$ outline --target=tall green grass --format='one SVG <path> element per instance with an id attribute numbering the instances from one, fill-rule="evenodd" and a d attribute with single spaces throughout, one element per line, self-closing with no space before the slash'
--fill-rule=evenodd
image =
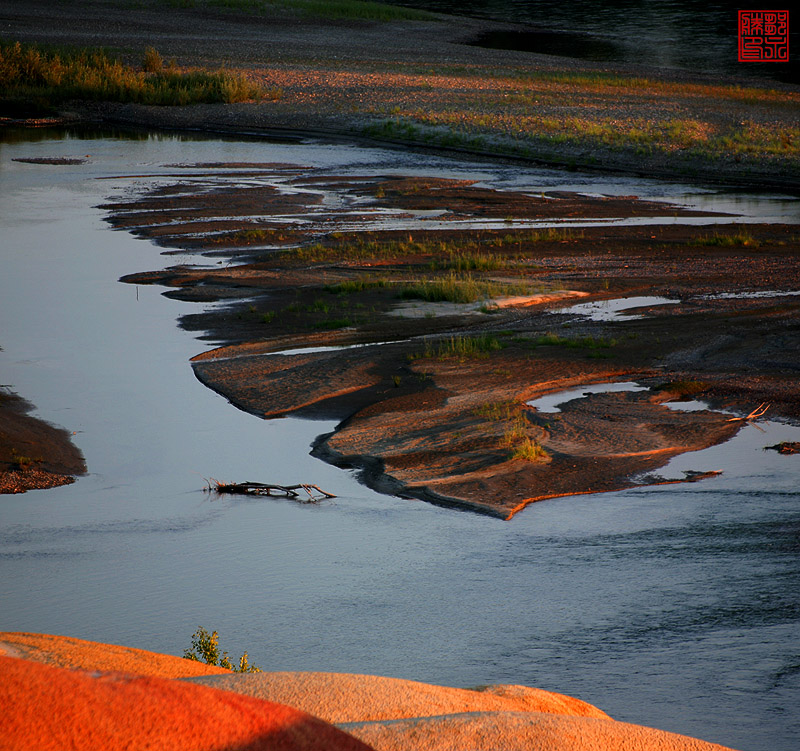
<path id="1" fill-rule="evenodd" d="M 410 354 L 411 360 L 429 358 L 446 359 L 452 357 L 463 359 L 486 358 L 492 352 L 500 350 L 504 347 L 497 337 L 490 334 L 474 336 L 452 336 L 439 342 L 437 347 L 430 341 L 426 341 L 424 352 Z"/>
<path id="2" fill-rule="evenodd" d="M 490 282 L 477 280 L 470 274 L 460 275 L 452 271 L 448 277 L 425 280 L 404 286 L 400 291 L 398 296 L 402 299 L 418 299 L 428 302 L 472 303 L 481 300 L 487 300 L 494 297 L 527 294 L 532 290 L 529 284 L 517 284 Z"/>
<path id="3" fill-rule="evenodd" d="M 222 70 L 214 72 L 200 71 L 181 72 L 173 68 L 163 69 L 157 52 L 149 47 L 145 55 L 145 65 L 153 71 L 137 70 L 112 57 L 103 49 L 84 49 L 57 51 L 16 42 L 0 44 L 0 99 L 8 101 L 35 101 L 52 105 L 72 99 L 126 102 L 153 105 L 180 105 L 217 102 L 230 103 L 262 98 L 278 98 L 279 91 L 269 92 L 251 82 L 243 75 Z"/>
<path id="4" fill-rule="evenodd" d="M 710 235 L 704 235 L 696 237 L 689 241 L 689 245 L 700 246 L 732 247 L 737 246 L 759 248 L 760 242 L 748 232 L 740 232 L 733 234 L 721 234 L 716 232 Z"/>

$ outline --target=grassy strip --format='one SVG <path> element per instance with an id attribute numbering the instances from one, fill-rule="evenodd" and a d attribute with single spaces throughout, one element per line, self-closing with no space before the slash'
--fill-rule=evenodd
<path id="1" fill-rule="evenodd" d="M 794 125 L 743 120 L 736 125 L 721 126 L 694 118 L 654 121 L 643 117 L 626 119 L 598 116 L 561 116 L 497 111 L 506 100 L 471 105 L 459 110 L 428 111 L 418 110 L 401 113 L 402 117 L 367 126 L 364 133 L 368 136 L 435 144 L 440 146 L 471 149 L 533 157 L 539 147 L 598 146 L 614 150 L 631 149 L 639 156 L 679 153 L 684 156 L 712 159 L 749 156 L 800 158 L 800 129 Z"/>
<path id="2" fill-rule="evenodd" d="M 390 286 L 391 282 L 384 278 L 371 279 L 366 277 L 357 279 L 344 281 L 339 283 L 325 286 L 324 291 L 341 296 L 352 294 L 356 294 L 370 289 L 383 288 Z"/>
<path id="3" fill-rule="evenodd" d="M 217 102 L 230 103 L 263 98 L 279 98 L 278 90 L 267 91 L 249 82 L 245 76 L 223 70 L 212 72 L 194 70 L 183 72 L 172 66 L 165 70 L 159 54 L 150 47 L 144 55 L 144 70 L 137 70 L 112 57 L 103 49 L 81 49 L 70 51 L 56 51 L 17 42 L 0 44 L 0 102 L 33 102 L 42 108 L 73 99 L 127 102 L 152 105 L 180 105 Z"/>
<path id="4" fill-rule="evenodd" d="M 402 287 L 398 295 L 402 299 L 420 299 L 427 302 L 471 303 L 480 300 L 487 300 L 495 297 L 528 294 L 532 291 L 529 284 L 515 284 L 491 282 L 486 282 L 474 279 L 470 274 L 459 275 L 451 271 L 450 275 L 444 278 L 424 280 Z"/>
<path id="5" fill-rule="evenodd" d="M 434 347 L 432 342 L 426 340 L 424 352 L 409 355 L 410 360 L 437 358 L 441 360 L 453 357 L 461 359 L 480 359 L 488 357 L 491 352 L 501 350 L 503 345 L 495 336 L 488 334 L 476 336 L 453 336 L 439 342 L 438 347 Z"/>
<path id="6" fill-rule="evenodd" d="M 432 270 L 448 269 L 459 272 L 476 271 L 487 271 L 514 266 L 520 262 L 518 256 L 492 254 L 479 249 L 481 245 L 499 248 L 530 243 L 563 241 L 582 238 L 584 232 L 568 229 L 551 228 L 542 230 L 521 231 L 503 236 L 488 234 L 484 237 L 458 238 L 445 241 L 424 239 L 416 240 L 410 234 L 406 240 L 379 240 L 369 237 L 346 235 L 333 236 L 334 243 L 326 244 L 320 242 L 309 246 L 285 249 L 282 256 L 285 260 L 305 264 L 310 263 L 353 262 L 396 259 L 416 256 L 433 258 L 427 263 Z"/>
<path id="7" fill-rule="evenodd" d="M 714 234 L 698 236 L 689 241 L 688 245 L 699 246 L 706 246 L 729 247 L 740 246 L 758 248 L 761 243 L 749 233 L 745 232 L 741 232 L 736 234 L 720 234 L 715 232 Z"/>
<path id="8" fill-rule="evenodd" d="M 617 343 L 616 339 L 607 339 L 604 337 L 595 337 L 590 335 L 574 337 L 564 337 L 553 333 L 549 333 L 538 337 L 531 342 L 537 346 L 563 346 L 569 348 L 586 348 L 591 349 L 616 347 Z M 521 337 L 517 341 L 522 341 L 525 339 Z"/>

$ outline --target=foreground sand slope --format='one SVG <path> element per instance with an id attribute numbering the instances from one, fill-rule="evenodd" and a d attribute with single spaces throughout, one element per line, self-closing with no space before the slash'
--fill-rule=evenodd
<path id="1" fill-rule="evenodd" d="M 114 673 L 90 673 L 53 667 L 17 658 L 0 657 L 0 706 L 3 710 L 0 726 L 0 748 L 5 750 L 96 749 L 111 751 L 126 749 L 157 749 L 164 751 L 187 749 L 236 749 L 250 751 L 311 751 L 316 748 L 337 751 L 369 751 L 367 746 L 325 722 L 290 707 L 161 678 Z"/>
<path id="2" fill-rule="evenodd" d="M 0 655 L 21 658 L 62 668 L 76 668 L 88 671 L 111 671 L 165 678 L 181 678 L 231 672 L 227 669 L 177 657 L 128 647 L 89 641 L 63 636 L 15 632 L 0 632 Z"/>
<path id="3" fill-rule="evenodd" d="M 531 751 L 720 751 L 725 747 L 680 735 L 615 721 L 596 707 L 571 697 L 522 686 L 493 686 L 478 690 L 468 690 L 375 676 L 328 673 L 279 673 L 211 676 L 189 679 L 193 682 L 291 705 L 328 721 L 381 751 Z"/>
<path id="4" fill-rule="evenodd" d="M 725 751 L 725 747 L 688 737 L 615 721 L 596 707 L 571 697 L 523 686 L 503 685 L 469 690 L 369 675 L 311 672 L 237 674 L 168 655 L 65 637 L 37 634 L 0 632 L 0 667 L 0 749 L 115 748 L 291 750 L 312 749 L 375 749 L 379 751 L 708 751 Z"/>
<path id="5" fill-rule="evenodd" d="M 476 690 L 463 689 L 379 676 L 320 672 L 274 672 L 268 673 L 219 675 L 193 678 L 192 682 L 293 706 L 333 723 L 377 721 L 477 712 L 505 711 L 510 712 L 539 712 L 610 719 L 608 715 L 590 704 L 568 696 L 523 686 L 491 686 Z"/>

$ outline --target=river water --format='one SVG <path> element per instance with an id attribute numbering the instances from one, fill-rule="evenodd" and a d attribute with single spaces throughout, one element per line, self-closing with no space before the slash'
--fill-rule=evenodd
<path id="1" fill-rule="evenodd" d="M 786 6 L 749 5 L 727 0 L 575 0 L 564 2 L 557 0 L 403 0 L 398 4 L 434 11 L 525 24 L 531 31 L 509 34 L 497 33 L 484 36 L 482 46 L 516 49 L 544 54 L 579 58 L 601 63 L 620 63 L 697 71 L 713 75 L 759 78 L 797 84 L 800 80 L 797 52 L 800 44 L 800 30 L 791 18 L 789 26 L 789 62 L 738 62 L 738 9 L 788 8 Z"/>
<path id="2" fill-rule="evenodd" d="M 732 198 L 678 186 L 506 167 L 312 141 L 281 143 L 182 139 L 174 136 L 104 137 L 42 132 L 0 143 L 0 380 L 36 404 L 36 414 L 74 432 L 90 471 L 73 486 L 0 498 L 0 629 L 54 633 L 180 654 L 199 625 L 220 631 L 222 647 L 267 669 L 363 672 L 462 686 L 501 682 L 526 684 L 578 696 L 623 720 L 699 737 L 749 751 L 791 751 L 800 736 L 800 492 L 800 460 L 763 450 L 763 445 L 800 437 L 797 427 L 770 422 L 767 434 L 747 427 L 728 445 L 676 459 L 669 471 L 723 469 L 723 475 L 703 482 L 553 500 L 532 505 L 509 522 L 376 494 L 358 483 L 354 475 L 308 457 L 310 442 L 333 424 L 289 419 L 265 421 L 237 410 L 195 380 L 187 359 L 208 347 L 174 325 L 194 304 L 170 300 L 156 288 L 120 284 L 119 276 L 191 258 L 162 257 L 154 245 L 109 228 L 96 205 L 147 185 L 177 162 L 242 161 L 303 163 L 327 172 L 396 172 L 454 175 L 542 189 L 567 186 L 662 197 L 690 194 L 724 204 Z M 316 505 L 250 498 L 216 498 L 202 490 L 207 479 L 315 483 L 339 497 Z M 764 214 L 796 215 L 796 201 L 750 196 L 741 204 Z M 14 158 L 87 157 L 79 166 L 14 162 Z"/>

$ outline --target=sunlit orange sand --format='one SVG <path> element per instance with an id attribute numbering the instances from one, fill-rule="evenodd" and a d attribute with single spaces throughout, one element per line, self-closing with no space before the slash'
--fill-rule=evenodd
<path id="1" fill-rule="evenodd" d="M 525 751 L 725 751 L 723 746 L 657 730 L 615 721 L 596 707 L 571 697 L 522 686 L 494 686 L 470 690 L 367 675 L 292 672 L 237 674 L 168 655 L 65 637 L 36 634 L 0 633 L 0 691 L 2 748 L 15 751 L 26 749 L 234 749 L 285 751 L 306 749 L 408 751 Z"/>

